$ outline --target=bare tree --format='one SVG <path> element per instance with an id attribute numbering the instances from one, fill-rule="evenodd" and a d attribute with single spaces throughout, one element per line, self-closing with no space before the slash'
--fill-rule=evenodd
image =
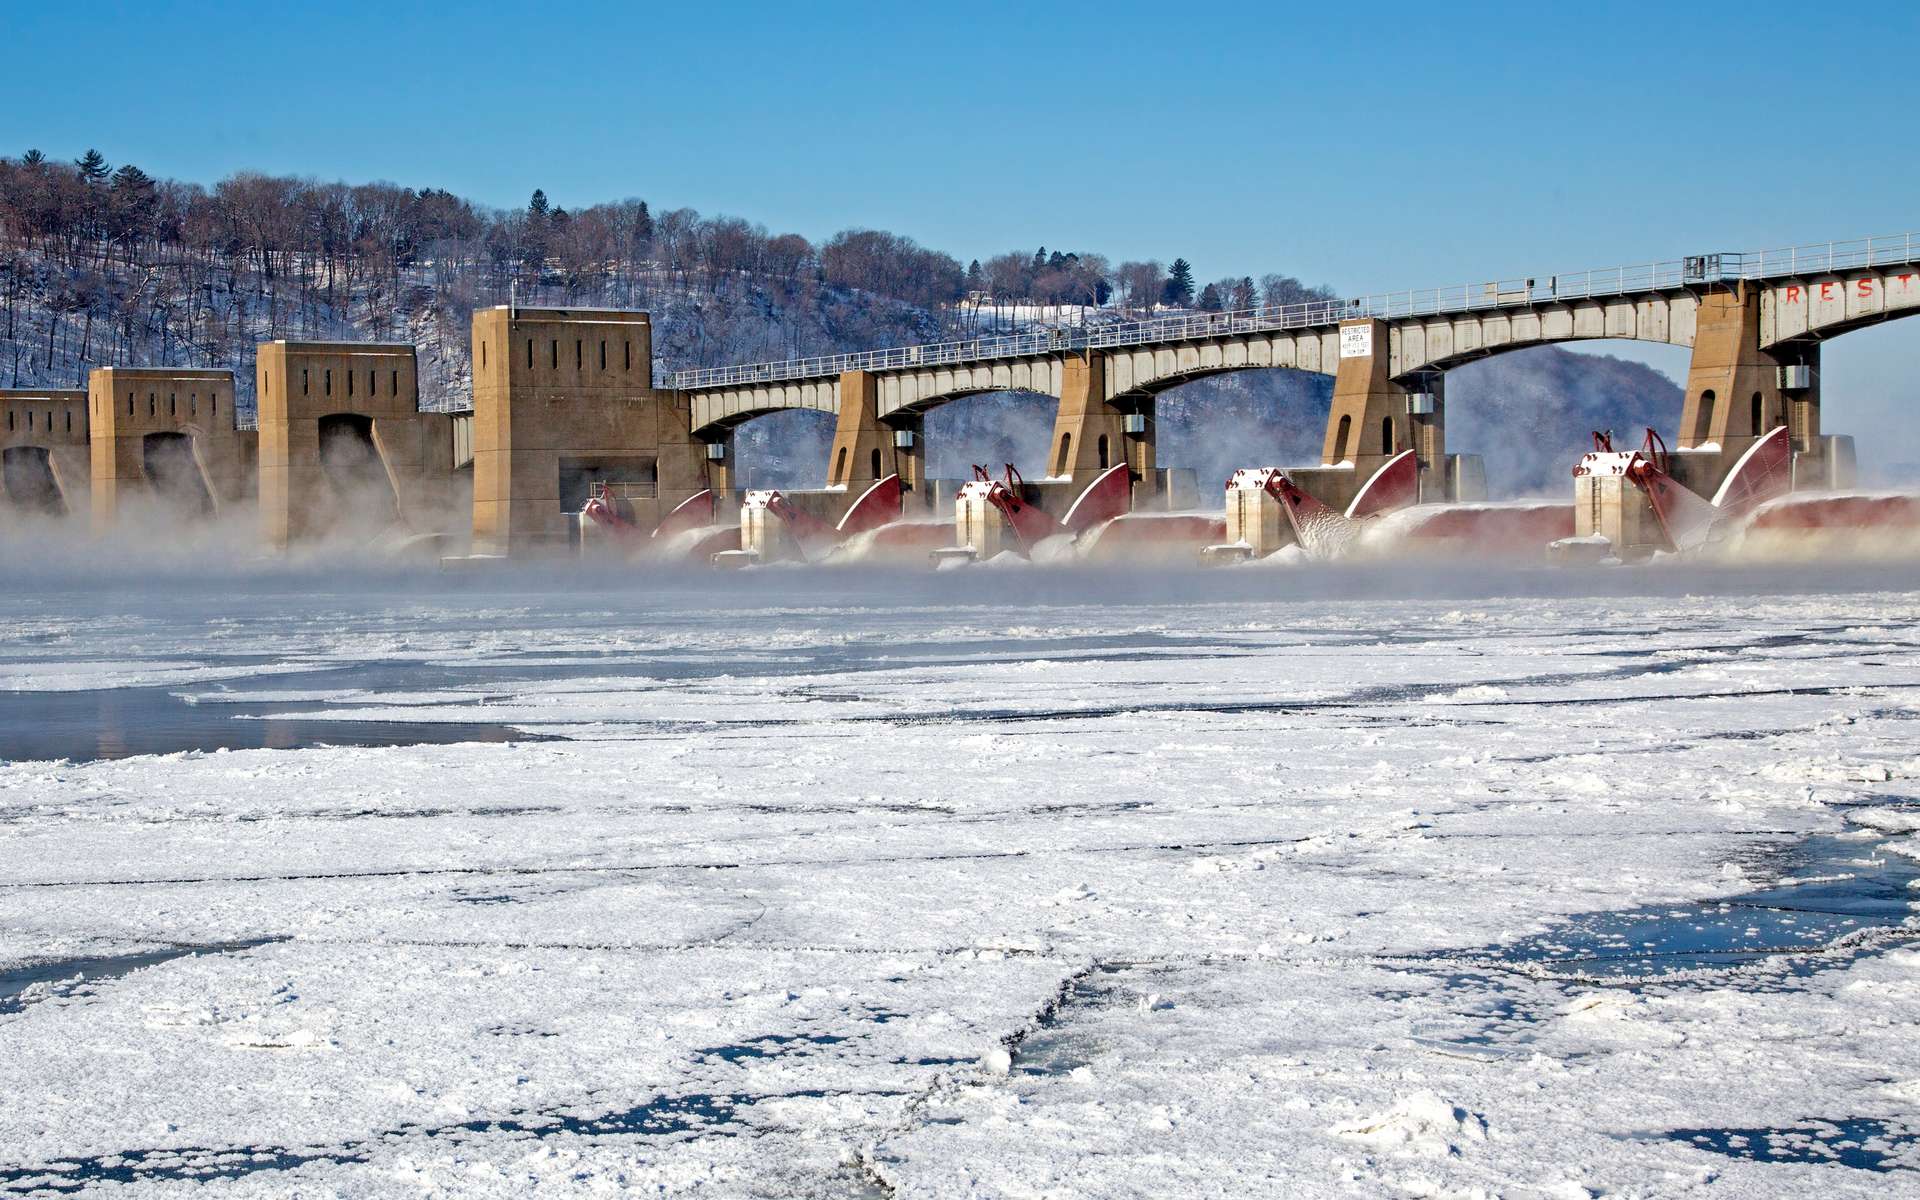
<path id="1" fill-rule="evenodd" d="M 1310 301 L 1329 300 L 1336 298 L 1335 292 L 1326 287 L 1308 287 L 1292 276 L 1277 274 L 1267 274 L 1262 276 L 1260 283 L 1262 303 L 1269 308 L 1277 308 Z"/>
<path id="2" fill-rule="evenodd" d="M 1126 261 L 1117 268 L 1115 274 L 1126 309 L 1135 313 L 1149 312 L 1159 301 L 1166 283 L 1166 273 L 1160 261 Z"/>

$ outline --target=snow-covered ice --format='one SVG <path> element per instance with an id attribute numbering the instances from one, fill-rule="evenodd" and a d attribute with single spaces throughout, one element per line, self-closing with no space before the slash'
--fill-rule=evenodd
<path id="1" fill-rule="evenodd" d="M 181 578 L 141 595 L 38 579 L 0 595 L 0 1189 L 372 1195 L 1040 1196 L 1887 1196 L 1920 1187 L 1920 579 L 1878 576 L 1809 589 L 1791 578 L 1665 570 L 1414 580 L 1383 573 L 1229 571 L 1155 580 L 1039 571 L 692 580 Z M 99 754 L 49 758 L 82 721 Z M 283 730 L 224 751 L 221 730 Z"/>

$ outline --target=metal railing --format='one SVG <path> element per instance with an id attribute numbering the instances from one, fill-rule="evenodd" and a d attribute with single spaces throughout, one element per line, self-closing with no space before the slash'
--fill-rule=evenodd
<path id="1" fill-rule="evenodd" d="M 595 480 L 590 487 L 590 495 L 621 500 L 646 499 L 657 499 L 659 494 L 657 481 L 617 481 Z"/>
<path id="2" fill-rule="evenodd" d="M 1672 291 L 1692 286 L 1749 279 L 1783 278 L 1915 263 L 1920 234 L 1902 234 L 1749 252 L 1724 252 L 1601 269 L 1375 294 L 1352 298 L 1179 315 L 1068 330 L 1057 328 L 1027 334 L 890 348 L 876 351 L 672 372 L 667 384 L 678 389 L 703 389 L 828 378 L 850 370 L 880 371 L 1047 355 L 1078 350 L 1202 340 L 1237 334 L 1326 327 L 1354 318 L 1398 319 Z"/>
<path id="3" fill-rule="evenodd" d="M 682 370 L 669 375 L 670 386 L 679 388 L 710 387 L 823 378 L 854 370 L 874 371 L 1013 358 L 1028 358 L 1074 349 L 1074 336 L 1061 328 L 1032 333 L 910 346 L 729 367 Z"/>

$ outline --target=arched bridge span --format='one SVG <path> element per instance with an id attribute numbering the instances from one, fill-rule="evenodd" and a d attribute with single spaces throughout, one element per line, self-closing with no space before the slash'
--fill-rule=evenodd
<path id="1" fill-rule="evenodd" d="M 1050 460 L 1048 469 L 1069 474 L 1098 469 L 1091 449 L 1103 439 L 1127 438 L 1137 465 L 1152 465 L 1152 396 L 1184 382 L 1230 371 L 1287 367 L 1335 376 L 1325 454 L 1327 463 L 1364 460 L 1413 446 L 1427 463 L 1444 453 L 1442 376 L 1454 366 L 1511 350 L 1588 340 L 1631 339 L 1693 349 L 1680 445 L 1736 452 L 1765 430 L 1746 426 L 1788 419 L 1802 444 L 1818 437 L 1818 345 L 1851 329 L 1920 312 L 1920 243 L 1903 235 L 1752 253 L 1701 254 L 1664 262 L 1224 313 L 1184 314 L 1139 322 L 675 373 L 670 382 L 688 396 L 696 435 L 712 437 L 753 416 L 797 406 L 835 412 L 844 442 L 910 441 L 916 414 L 961 396 L 990 391 L 1034 390 L 1060 398 L 1054 446 L 1085 449 Z M 1336 436 L 1344 421 L 1347 430 L 1382 431 L 1380 438 Z"/>

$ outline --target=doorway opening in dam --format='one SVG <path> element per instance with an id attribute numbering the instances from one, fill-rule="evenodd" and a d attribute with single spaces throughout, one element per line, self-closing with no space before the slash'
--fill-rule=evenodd
<path id="1" fill-rule="evenodd" d="M 339 527 L 382 528 L 398 517 L 398 502 L 394 486 L 374 437 L 373 418 L 358 414 L 331 414 L 318 419 L 318 455 L 321 478 L 324 482 L 330 524 Z"/>
<path id="2" fill-rule="evenodd" d="M 651 499 L 657 495 L 657 459 L 650 456 L 599 456 L 591 458 L 563 458 L 559 460 L 559 486 L 560 508 L 563 513 L 579 513 L 591 497 L 595 484 L 604 484 L 617 499 Z"/>
<path id="3" fill-rule="evenodd" d="M 144 473 L 155 494 L 163 503 L 191 514 L 210 515 L 214 507 L 211 492 L 196 455 L 191 436 L 180 432 L 149 433 L 143 438 L 142 457 Z"/>
<path id="4" fill-rule="evenodd" d="M 52 467 L 49 451 L 42 446 L 15 446 L 0 452 L 0 475 L 4 482 L 4 493 L 9 503 L 18 511 L 47 515 L 64 515 L 68 509 Z"/>

